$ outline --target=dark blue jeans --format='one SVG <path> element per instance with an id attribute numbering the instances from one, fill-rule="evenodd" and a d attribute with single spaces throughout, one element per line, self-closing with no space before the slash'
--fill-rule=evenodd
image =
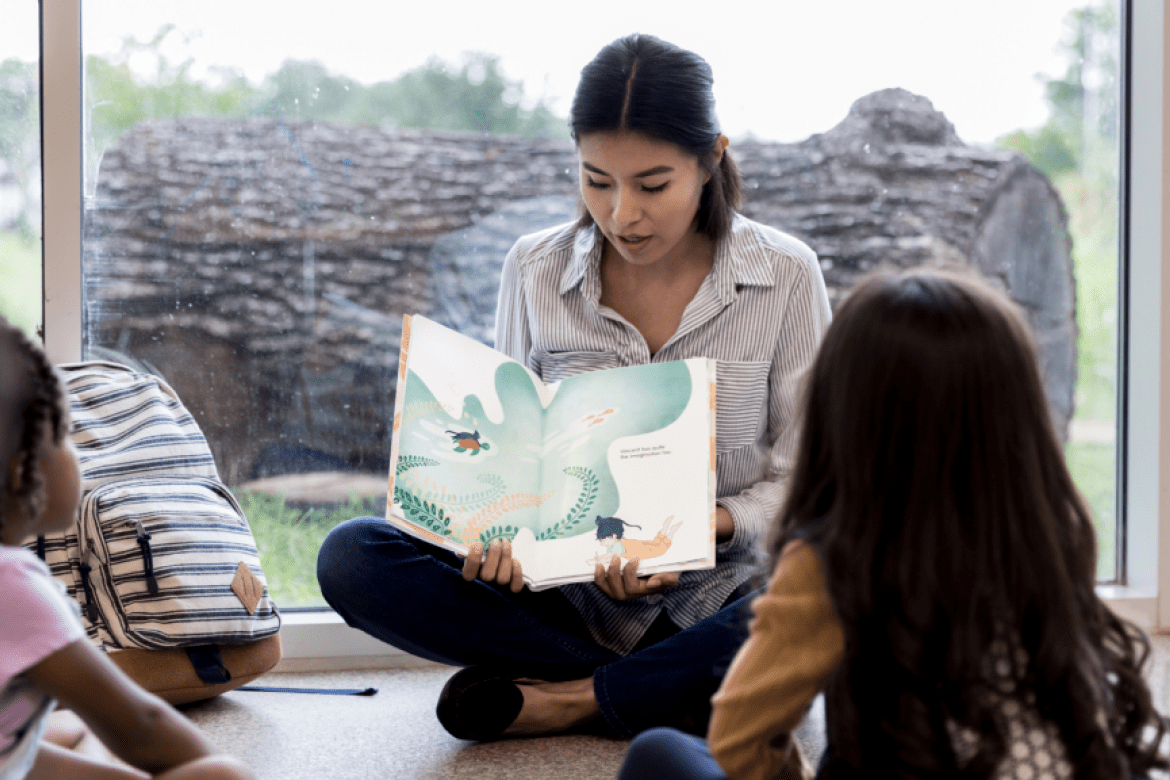
<path id="1" fill-rule="evenodd" d="M 636 736 L 629 746 L 617 776 L 617 780 L 660 780 L 665 777 L 674 780 L 727 780 L 726 775 L 712 757 L 705 739 L 669 728 L 660 727 L 648 730 Z"/>
<path id="2" fill-rule="evenodd" d="M 516 593 L 481 581 L 467 582 L 461 576 L 462 560 L 450 552 L 400 532 L 380 518 L 358 518 L 333 528 L 318 555 L 318 579 L 325 599 L 349 624 L 405 652 L 437 662 L 457 666 L 490 664 L 518 676 L 549 680 L 566 680 L 593 677 L 595 693 L 606 723 L 617 736 L 628 737 L 655 726 L 669 725 L 695 733 L 705 733 L 710 711 L 709 703 L 736 651 L 746 638 L 751 589 L 737 590 L 719 612 L 681 631 L 663 613 L 634 652 L 624 657 L 595 643 L 573 605 L 556 589 Z"/>

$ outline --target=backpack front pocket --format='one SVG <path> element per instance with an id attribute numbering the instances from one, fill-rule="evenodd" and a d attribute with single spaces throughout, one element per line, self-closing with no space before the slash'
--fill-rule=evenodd
<path id="1" fill-rule="evenodd" d="M 142 477 L 110 482 L 88 493 L 83 504 L 80 527 L 81 569 L 93 608 L 88 610 L 90 620 L 102 621 L 118 647 L 165 648 L 203 644 L 252 642 L 277 633 L 281 619 L 269 596 L 252 534 L 234 496 L 220 482 L 206 477 Z"/>

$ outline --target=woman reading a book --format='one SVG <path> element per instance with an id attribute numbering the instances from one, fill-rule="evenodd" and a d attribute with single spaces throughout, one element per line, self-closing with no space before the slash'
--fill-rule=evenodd
<path id="1" fill-rule="evenodd" d="M 335 528 L 321 549 L 317 571 L 325 598 L 349 623 L 407 652 L 465 668 L 450 679 L 437 705 L 439 720 L 454 736 L 471 739 L 560 732 L 590 724 L 627 737 L 658 724 L 705 732 L 710 698 L 746 633 L 744 614 L 762 537 L 781 504 L 795 444 L 798 386 L 831 316 L 816 255 L 799 240 L 737 214 L 740 178 L 715 116 L 711 69 L 701 57 L 650 36 L 633 35 L 608 44 L 583 70 L 569 117 L 579 154 L 581 219 L 518 239 L 504 263 L 497 314 L 496 347 L 551 382 L 590 370 L 703 357 L 717 360 L 717 564 L 713 569 L 639 577 L 637 559 L 596 566 L 594 582 L 531 592 L 506 540 L 472 547 L 466 559 L 401 533 L 379 518 L 362 518 Z"/>

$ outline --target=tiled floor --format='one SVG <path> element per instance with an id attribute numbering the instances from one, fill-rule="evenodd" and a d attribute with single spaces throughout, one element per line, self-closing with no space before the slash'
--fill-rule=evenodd
<path id="1" fill-rule="evenodd" d="M 268 675 L 256 684 L 293 687 L 378 688 L 378 694 L 369 697 L 236 691 L 183 710 L 221 747 L 249 763 L 263 780 L 345 780 L 466 778 L 470 780 L 589 780 L 615 777 L 627 743 L 623 740 L 578 735 L 501 741 L 487 744 L 468 743 L 451 738 L 438 723 L 433 712 L 440 690 L 454 669 L 437 665 L 405 669 Z M 1153 637 L 1154 655 L 1147 674 L 1160 711 L 1170 711 L 1170 636 Z M 808 755 L 816 756 L 823 747 L 823 715 L 818 705 L 798 733 Z"/>

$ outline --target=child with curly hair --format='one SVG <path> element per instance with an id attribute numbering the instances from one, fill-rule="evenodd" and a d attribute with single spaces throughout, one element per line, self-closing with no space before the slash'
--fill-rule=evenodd
<path id="1" fill-rule="evenodd" d="M 20 544 L 34 536 L 65 530 L 75 522 L 80 496 L 80 468 L 68 434 L 69 416 L 58 377 L 41 349 L 0 316 L 0 463 L 3 467 L 0 497 L 0 670 L 0 780 L 143 780 L 250 780 L 255 776 L 236 760 L 219 754 L 203 734 L 165 702 L 140 688 L 87 640 L 76 607 L 42 561 Z M 53 711 L 58 702 L 69 710 Z"/>

